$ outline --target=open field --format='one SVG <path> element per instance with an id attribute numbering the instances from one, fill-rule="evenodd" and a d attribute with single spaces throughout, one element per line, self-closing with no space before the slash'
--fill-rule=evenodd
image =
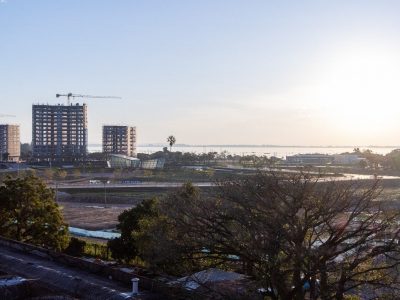
<path id="1" fill-rule="evenodd" d="M 125 210 L 135 206 L 139 203 L 146 199 L 150 199 L 154 197 L 164 197 L 167 193 L 175 191 L 178 187 L 163 187 L 109 188 L 105 198 L 104 190 L 96 188 L 80 188 L 79 187 L 62 190 L 58 196 L 58 202 L 61 208 L 65 220 L 70 226 L 90 230 L 95 230 L 114 229 L 118 221 L 118 215 Z M 208 192 L 212 188 L 206 187 L 200 187 L 204 192 Z"/>
<path id="2" fill-rule="evenodd" d="M 125 210 L 131 208 L 133 205 L 121 204 L 116 204 L 108 205 L 104 208 L 104 203 L 99 204 L 87 203 L 65 202 L 60 202 L 59 204 L 62 210 L 63 215 L 65 220 L 70 226 L 90 230 L 113 229 L 118 222 L 118 215 Z"/>
<path id="3" fill-rule="evenodd" d="M 99 203 L 104 206 L 106 204 L 124 204 L 133 206 L 142 201 L 147 199 L 164 195 L 172 189 L 164 188 L 116 188 L 107 187 L 106 193 L 102 188 L 81 188 L 76 187 L 68 189 L 59 189 L 59 200 L 62 202 L 72 202 L 91 203 L 96 205 Z"/>
<path id="4" fill-rule="evenodd" d="M 110 204 L 125 204 L 134 206 L 146 199 L 150 199 L 156 197 L 162 197 L 169 193 L 177 190 L 182 184 L 169 184 L 161 183 L 154 186 L 139 185 L 133 186 L 127 185 L 123 186 L 119 185 L 108 185 L 106 190 L 100 185 L 94 185 L 84 186 L 72 185 L 67 188 L 59 187 L 58 189 L 59 193 L 58 198 L 60 202 L 76 202 L 97 204 L 102 203 L 99 205 Z M 204 184 L 207 183 L 199 183 L 199 188 L 205 192 L 213 190 L 215 188 Z M 203 184 L 206 186 L 201 186 Z"/>
<path id="5" fill-rule="evenodd" d="M 104 199 L 104 193 L 96 189 L 70 189 L 67 193 L 63 192 L 59 199 L 59 203 L 62 208 L 62 212 L 66 221 L 70 226 L 90 230 L 114 229 L 118 221 L 118 215 L 125 210 L 135 206 L 145 199 L 149 199 L 155 196 L 161 197 L 167 193 L 173 191 L 173 188 L 162 188 L 158 189 L 150 188 L 145 188 L 137 190 L 127 189 L 119 189 L 117 188 L 107 193 L 106 206 Z M 382 180 L 381 184 L 384 189 L 381 199 L 389 202 L 392 208 L 400 209 L 400 179 L 392 179 L 390 180 Z M 367 185 L 372 184 L 373 180 L 362 180 L 363 185 Z M 201 188 L 205 192 L 210 192 L 210 188 Z"/>

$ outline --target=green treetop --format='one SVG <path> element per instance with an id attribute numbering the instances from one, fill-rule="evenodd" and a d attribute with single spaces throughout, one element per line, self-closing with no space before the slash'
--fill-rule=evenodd
<path id="1" fill-rule="evenodd" d="M 8 178 L 4 181 L 4 185 L 0 187 L 0 235 L 13 239 L 59 250 L 63 249 L 68 244 L 68 226 L 64 222 L 58 206 L 54 200 L 55 195 L 53 190 L 47 187 L 41 179 L 33 176 L 13 179 Z"/>

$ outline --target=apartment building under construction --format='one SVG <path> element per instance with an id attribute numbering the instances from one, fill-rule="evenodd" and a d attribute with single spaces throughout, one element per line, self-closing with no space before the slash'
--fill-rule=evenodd
<path id="1" fill-rule="evenodd" d="M 136 127 L 124 126 L 109 125 L 105 125 L 103 128 L 103 152 L 107 154 L 120 154 L 132 157 L 136 157 Z"/>
<path id="2" fill-rule="evenodd" d="M 19 125 L 2 124 L 0 127 L 0 161 L 9 161 L 18 162 L 20 158 L 20 130 Z"/>
<path id="3" fill-rule="evenodd" d="M 64 105 L 60 104 L 56 105 L 34 105 L 32 107 L 32 150 L 34 159 L 38 161 L 47 161 L 70 162 L 84 160 L 87 153 L 87 108 L 86 104 Z"/>

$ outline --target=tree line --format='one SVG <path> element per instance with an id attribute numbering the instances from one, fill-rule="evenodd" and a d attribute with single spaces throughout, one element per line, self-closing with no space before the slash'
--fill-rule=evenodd
<path id="1" fill-rule="evenodd" d="M 399 171 L 400 169 L 400 149 L 396 149 L 385 155 L 376 153 L 368 149 L 362 151 L 358 148 L 354 148 L 353 153 L 354 153 L 365 159 L 365 161 L 361 161 L 359 165 L 363 168 L 392 170 Z"/>
<path id="2" fill-rule="evenodd" d="M 221 152 L 193 153 L 195 152 L 183 152 L 177 151 L 171 152 L 164 146 L 163 151 L 159 151 L 150 154 L 142 153 L 138 153 L 138 158 L 143 160 L 163 158 L 166 162 L 166 166 L 193 165 L 216 165 L 220 162 L 228 162 L 240 164 L 244 166 L 258 167 L 269 166 L 279 162 L 281 159 L 274 157 L 251 155 L 244 155 L 230 154 L 225 151 Z"/>

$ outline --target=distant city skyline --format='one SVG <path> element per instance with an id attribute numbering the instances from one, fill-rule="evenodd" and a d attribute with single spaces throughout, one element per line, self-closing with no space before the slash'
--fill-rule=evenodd
<path id="1" fill-rule="evenodd" d="M 21 142 L 31 142 L 32 128 L 31 119 L 33 103 L 66 103 L 66 99 L 55 98 L 55 93 L 68 93 L 121 96 L 122 100 L 92 99 L 78 102 L 88 104 L 88 128 L 89 144 L 102 144 L 102 125 L 125 124 L 137 127 L 138 144 L 165 143 L 168 136 L 174 134 L 178 144 L 207 145 L 282 145 L 315 146 L 371 145 L 380 146 L 400 144 L 400 90 L 397 86 L 400 81 L 400 2 L 396 1 L 227 1 L 163 1 L 159 0 L 139 1 L 68 0 L 50 1 L 9 0 L 0 2 L 0 114 L 13 114 L 15 118 L 0 117 L 0 123 L 20 124 Z"/>

